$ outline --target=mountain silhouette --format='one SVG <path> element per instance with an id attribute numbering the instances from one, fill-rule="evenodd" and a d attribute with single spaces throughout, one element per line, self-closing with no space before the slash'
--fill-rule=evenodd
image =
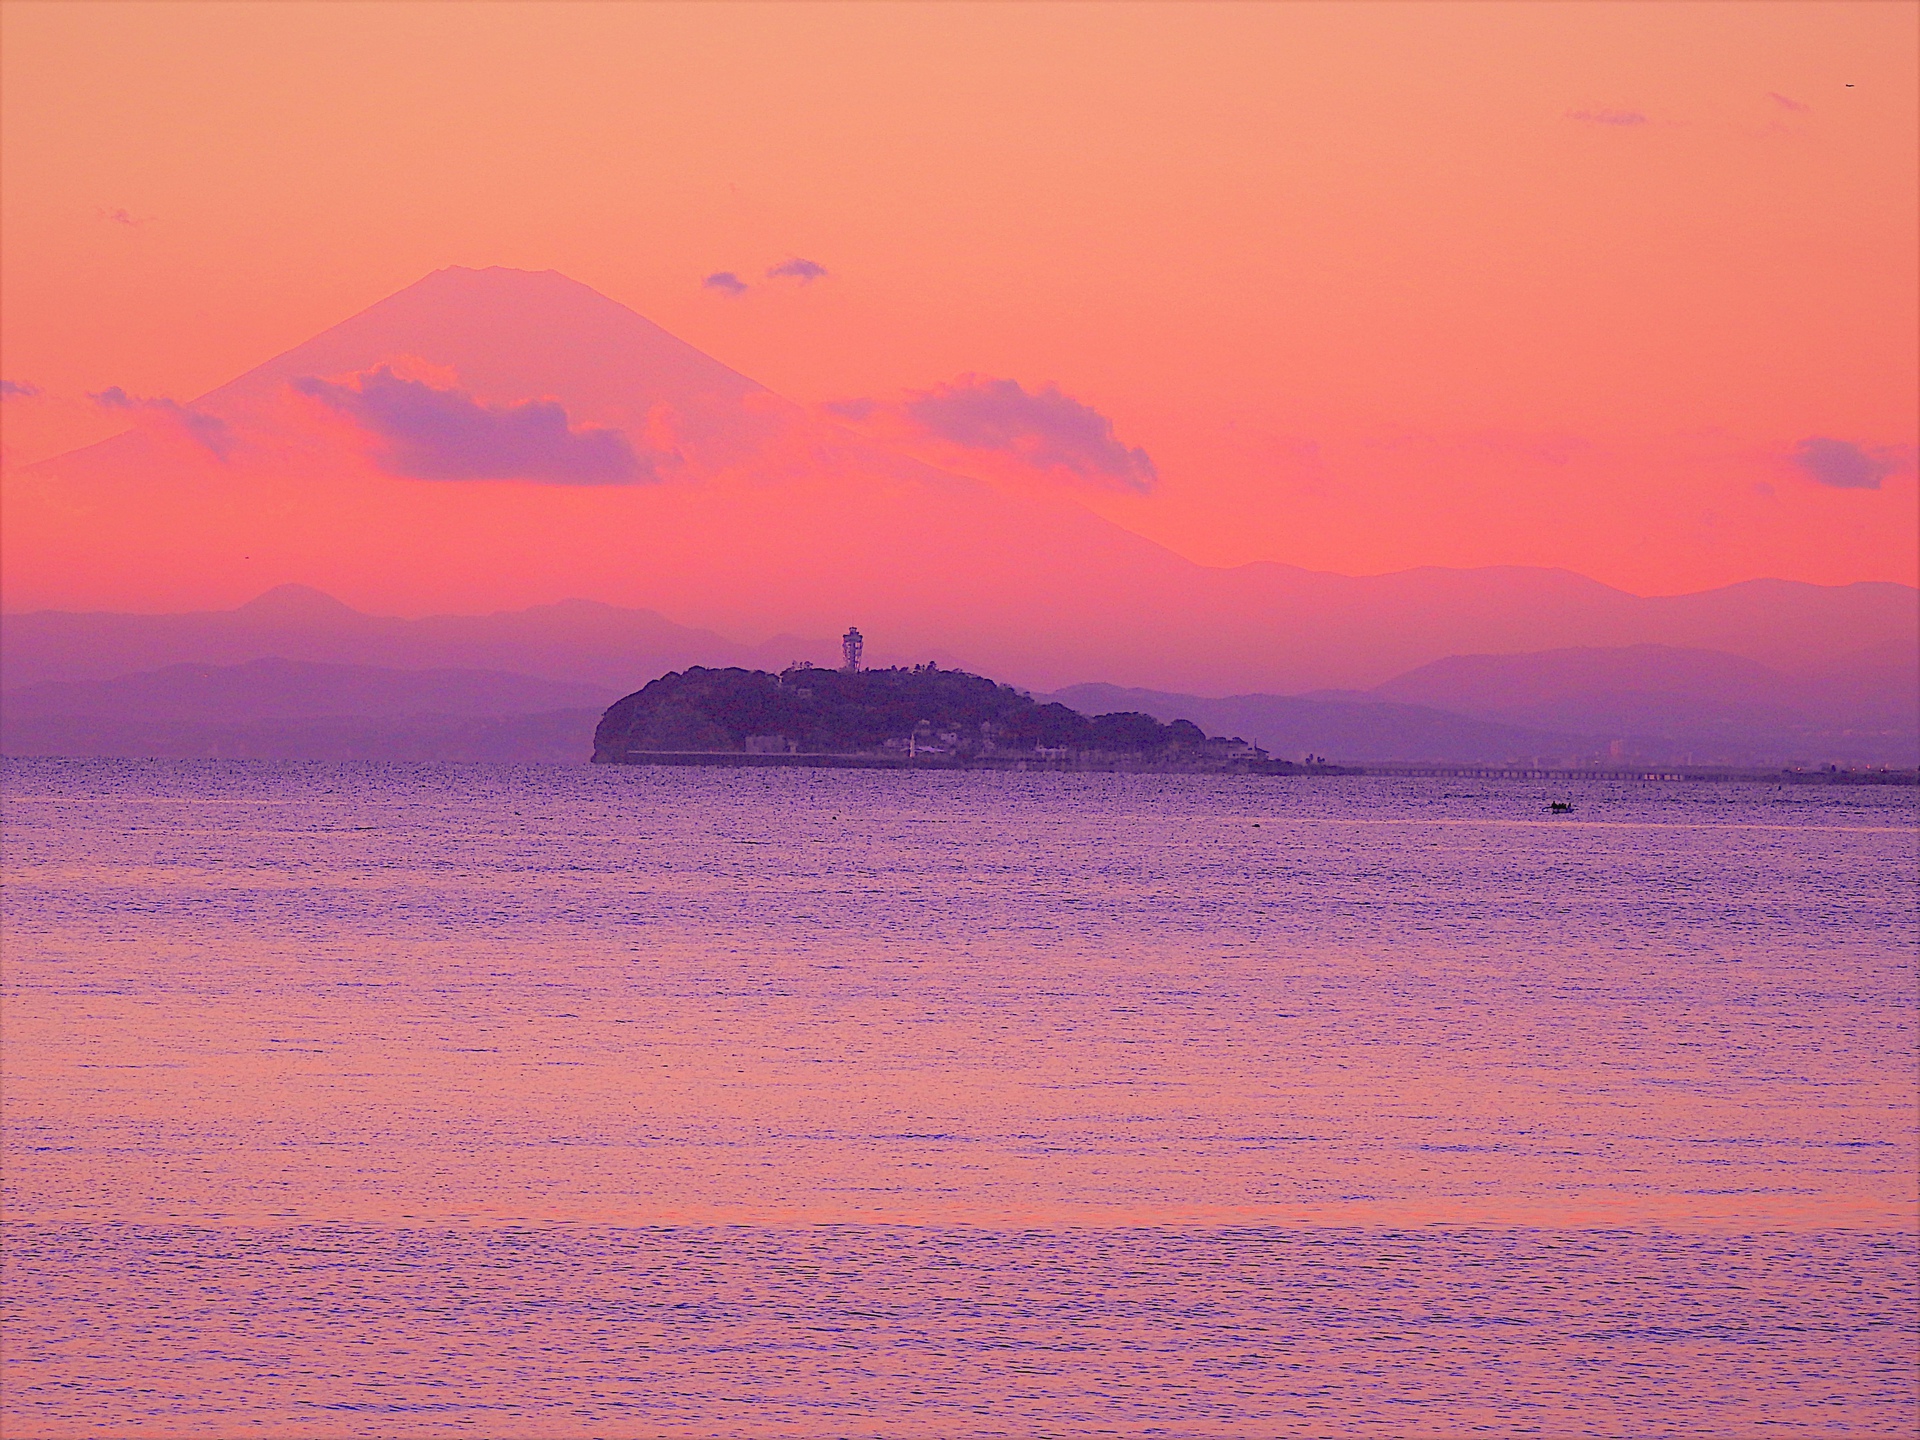
<path id="1" fill-rule="evenodd" d="M 245 621 L 297 625 L 303 624 L 322 625 L 347 621 L 358 613 L 341 601 L 313 587 L 294 582 L 273 587 L 237 608 L 233 613 Z"/>
<path id="2" fill-rule="evenodd" d="M 1920 645 L 1920 591 L 1891 583 L 1825 587 L 1768 579 L 1685 596 L 1639 597 L 1563 570 L 1505 567 L 1350 577 L 1266 562 L 1224 569 L 1200 565 L 1094 514 L 1063 490 L 1020 489 L 923 465 L 785 400 L 612 300 L 553 271 L 443 269 L 187 404 L 199 430 L 154 412 L 125 434 L 32 468 L 10 505 L 1 572 L 8 611 L 223 613 L 242 596 L 298 579 L 367 611 L 457 618 L 510 612 L 568 654 L 614 610 L 652 613 L 753 646 L 783 632 L 828 637 L 857 622 L 887 661 L 936 659 L 1037 689 L 1097 681 L 1200 694 L 1366 689 L 1447 656 L 1649 644 L 1729 653 L 1792 674 L 1811 674 L 1858 650 Z M 495 431 L 519 444 L 625 444 L 637 460 L 615 483 L 603 466 L 580 484 L 560 459 L 529 480 L 473 457 Z M 228 664 L 263 653 L 386 664 L 387 657 L 307 649 L 167 656 Z M 571 669 L 563 677 L 632 687 L 650 677 Z M 290 623 L 305 600 L 276 591 L 269 607 Z M 463 424 L 465 450 L 421 456 Z M 482 656 L 434 652 L 440 664 L 498 664 Z"/>
<path id="3" fill-rule="evenodd" d="M 43 712 L 52 702 L 22 698 L 50 686 L 80 686 L 150 673 L 193 680 L 183 667 L 245 667 L 265 662 L 296 662 L 323 675 L 328 667 L 370 667 L 370 675 L 481 672 L 575 687 L 572 701 L 541 691 L 538 704 L 493 704 L 487 714 L 581 703 L 584 685 L 603 703 L 643 679 L 696 664 L 780 669 L 796 660 L 826 663 L 838 652 L 835 641 L 779 636 L 750 646 L 709 631 L 677 625 L 655 613 L 577 600 L 485 615 L 433 615 L 412 619 L 364 614 L 313 588 L 290 583 L 231 610 L 154 615 L 49 611 L 0 616 L 0 690 Z M 283 684 L 292 670 L 251 671 L 256 681 Z M 136 693 L 108 686 L 114 709 Z M 330 713 L 318 690 L 309 691 L 314 713 Z M 386 713 L 358 704 L 331 713 Z M 190 701 L 175 718 L 199 718 Z"/>
<path id="4" fill-rule="evenodd" d="M 455 374 L 462 388 L 500 401 L 558 398 L 573 416 L 638 431 L 661 405 L 673 408 L 680 424 L 706 435 L 738 424 L 747 397 L 761 397 L 777 409 L 779 403 L 764 388 L 603 294 L 553 271 L 443 268 L 194 401 L 192 407 L 231 419 L 274 403 L 294 380 L 364 372 L 396 361 L 414 360 Z"/>

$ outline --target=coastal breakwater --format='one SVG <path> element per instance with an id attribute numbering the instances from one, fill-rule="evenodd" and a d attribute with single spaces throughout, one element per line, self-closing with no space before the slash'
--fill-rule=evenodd
<path id="1" fill-rule="evenodd" d="M 1175 760 L 1127 755 L 1079 755 L 1064 759 L 1011 756 L 977 756 L 803 753 L 759 754 L 730 751 L 633 751 L 621 757 L 595 757 L 595 763 L 655 766 L 742 768 L 794 768 L 1082 773 L 1199 774 L 1320 777 L 1353 776 L 1480 779 L 1501 781 L 1765 783 L 1807 785 L 1873 785 L 1920 786 L 1920 772 L 1905 770 L 1740 769 L 1697 767 L 1513 767 L 1452 765 L 1304 763 L 1272 758 Z"/>
<path id="2" fill-rule="evenodd" d="M 1032 772 L 1101 772 L 1167 774 L 1354 775 L 1364 773 L 1360 768 L 1327 764 L 1306 764 L 1261 756 L 1233 757 L 1082 753 L 1064 757 L 1037 758 L 1031 755 L 976 755 L 857 753 L 752 753 L 737 751 L 677 751 L 633 750 L 620 757 L 595 756 L 595 763 L 672 766 L 709 766 L 725 768 L 795 768 Z"/>
<path id="3" fill-rule="evenodd" d="M 1760 783 L 1831 785 L 1920 785 L 1920 771 L 1892 769 L 1792 768 L 1753 768 L 1690 766 L 1664 766 L 1554 767 L 1384 763 L 1350 767 L 1343 773 L 1430 778 L 1643 782 Z"/>

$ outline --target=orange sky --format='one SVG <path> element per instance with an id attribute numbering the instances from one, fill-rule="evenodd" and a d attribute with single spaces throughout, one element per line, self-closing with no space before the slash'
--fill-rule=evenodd
<path id="1" fill-rule="evenodd" d="M 1685 591 L 1765 574 L 1824 582 L 1920 578 L 1915 476 L 1920 182 L 1920 5 L 1146 6 L 103 5 L 5 4 L 0 375 L 41 392 L 5 402 L 7 465 L 19 467 L 126 427 L 86 392 L 194 397 L 445 264 L 561 269 L 798 401 L 901 395 L 970 373 L 1060 385 L 1153 457 L 1160 483 L 1145 494 L 1086 491 L 1083 500 L 1129 527 L 1208 564 L 1266 558 L 1361 574 L 1421 564 L 1560 564 L 1643 593 Z M 1787 458 L 1812 435 L 1846 442 L 1889 470 L 1877 489 L 1821 486 Z M 796 254 L 826 265 L 828 278 L 722 297 L 699 284 L 718 269 L 750 278 Z"/>

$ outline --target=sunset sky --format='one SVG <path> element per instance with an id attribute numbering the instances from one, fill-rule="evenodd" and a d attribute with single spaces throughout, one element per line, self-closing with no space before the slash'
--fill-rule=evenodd
<path id="1" fill-rule="evenodd" d="M 1426 565 L 1560 565 L 1640 593 L 1677 593 L 1765 575 L 1828 583 L 1919 579 L 1918 6 L 1907 4 L 1073 6 L 123 5 L 5 5 L 1 366 L 8 473 L 128 427 L 107 393 L 188 401 L 448 264 L 563 271 L 791 399 L 838 414 L 912 415 L 915 401 L 985 381 L 1073 399 L 1112 423 L 1123 467 L 1044 480 L 1122 525 L 1207 565 L 1266 559 L 1360 575 Z M 964 470 L 965 450 L 920 446 L 925 458 Z"/>

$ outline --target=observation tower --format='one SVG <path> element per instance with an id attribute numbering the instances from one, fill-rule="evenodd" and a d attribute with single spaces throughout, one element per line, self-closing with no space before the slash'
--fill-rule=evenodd
<path id="1" fill-rule="evenodd" d="M 844 671 L 848 673 L 858 672 L 861 667 L 861 661 L 863 646 L 863 637 L 857 627 L 850 627 L 843 638 Z"/>

